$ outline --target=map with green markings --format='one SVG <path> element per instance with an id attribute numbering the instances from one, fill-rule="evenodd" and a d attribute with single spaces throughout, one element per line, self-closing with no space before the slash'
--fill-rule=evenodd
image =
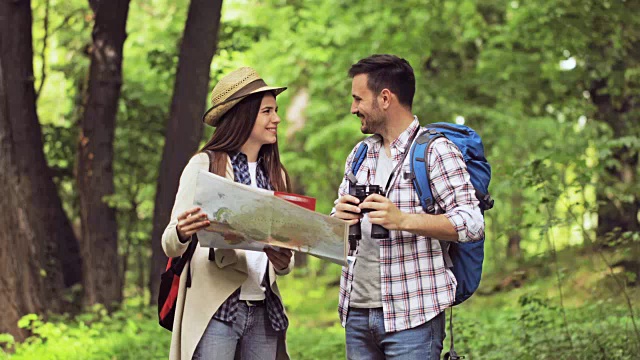
<path id="1" fill-rule="evenodd" d="M 210 220 L 211 225 L 197 234 L 201 245 L 206 247 L 260 251 L 269 246 L 286 248 L 302 252 L 342 265 L 346 265 L 348 225 L 341 220 L 306 209 L 275 196 L 273 192 L 233 182 L 227 179 L 202 170 L 197 177 L 194 205 L 201 207 Z"/>

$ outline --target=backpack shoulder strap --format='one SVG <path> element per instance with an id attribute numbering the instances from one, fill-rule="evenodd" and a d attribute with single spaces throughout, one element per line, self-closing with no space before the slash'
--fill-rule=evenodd
<path id="1" fill-rule="evenodd" d="M 197 247 L 198 241 L 197 235 L 194 234 L 191 241 L 188 246 L 186 251 L 181 256 L 177 258 L 177 261 L 172 261 L 172 267 L 171 265 L 172 270 L 175 275 L 180 276 L 184 270 L 184 269 L 189 262 L 193 255 Z M 187 274 L 187 287 L 191 287 L 191 274 L 189 271 Z"/>
<path id="2" fill-rule="evenodd" d="M 367 153 L 368 149 L 368 145 L 363 141 L 362 141 L 359 146 L 354 157 L 351 170 L 352 170 L 352 174 L 355 175 L 359 169 L 366 158 Z"/>
<path id="3" fill-rule="evenodd" d="M 429 129 L 417 138 L 411 150 L 411 160 L 410 165 L 412 181 L 413 183 L 423 208 L 426 213 L 433 213 L 435 210 L 434 200 L 430 185 L 430 176 L 428 166 L 428 154 L 429 148 L 436 139 L 444 136 L 443 134 L 431 129 Z M 448 253 L 449 243 L 444 241 L 440 241 L 440 245 L 442 250 L 444 260 L 446 267 L 452 267 L 453 263 Z"/>
<path id="4" fill-rule="evenodd" d="M 207 154 L 209 158 L 209 172 L 214 172 L 214 163 L 215 159 L 214 152 L 210 150 L 206 149 L 202 151 Z"/>
<path id="5" fill-rule="evenodd" d="M 410 167 L 412 180 L 418 194 L 422 206 L 425 212 L 429 213 L 433 213 L 434 209 L 434 201 L 430 186 L 430 175 L 428 171 L 428 150 L 432 143 L 437 139 L 444 136 L 443 134 L 431 129 L 429 129 L 418 136 L 411 149 L 411 156 Z"/>

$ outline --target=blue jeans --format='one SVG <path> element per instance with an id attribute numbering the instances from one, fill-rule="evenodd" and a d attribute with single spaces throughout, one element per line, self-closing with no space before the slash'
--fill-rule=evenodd
<path id="1" fill-rule="evenodd" d="M 193 356 L 193 360 L 232 360 L 236 359 L 247 360 L 264 360 L 276 358 L 278 339 L 282 334 L 272 329 L 264 306 L 249 306 L 244 302 L 240 300 L 234 322 L 224 322 L 212 318 L 199 343 L 196 348 Z"/>
<path id="2" fill-rule="evenodd" d="M 346 344 L 347 360 L 375 360 L 379 359 L 424 360 L 439 359 L 443 348 L 443 343 L 445 336 L 445 315 L 443 311 L 430 321 L 417 327 L 401 331 L 386 333 L 384 327 L 383 312 L 382 308 L 365 309 L 349 308 L 346 324 Z"/>

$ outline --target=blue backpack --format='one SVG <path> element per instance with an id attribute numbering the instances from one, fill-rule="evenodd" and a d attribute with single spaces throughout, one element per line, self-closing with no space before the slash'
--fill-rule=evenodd
<path id="1" fill-rule="evenodd" d="M 435 140 L 441 137 L 445 137 L 451 141 L 458 147 L 462 154 L 483 213 L 493 207 L 493 201 L 489 195 L 488 188 L 491 176 L 491 168 L 484 155 L 484 148 L 480 136 L 473 130 L 466 126 L 447 123 L 435 123 L 427 125 L 427 131 L 417 137 L 410 151 L 411 159 L 410 163 L 411 177 L 422 206 L 426 213 L 434 213 L 434 200 L 431 191 L 429 174 L 427 168 L 428 149 Z M 466 243 L 441 242 L 446 262 L 451 269 L 457 281 L 457 285 L 454 306 L 463 302 L 471 296 L 478 288 L 481 278 L 484 255 L 484 237 L 481 241 Z M 363 141 L 356 152 L 352 166 L 353 175 L 357 172 L 366 157 L 368 147 Z"/>

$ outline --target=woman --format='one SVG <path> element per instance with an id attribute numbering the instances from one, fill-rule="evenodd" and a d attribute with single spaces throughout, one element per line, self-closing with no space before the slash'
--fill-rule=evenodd
<path id="1" fill-rule="evenodd" d="M 191 287 L 186 286 L 186 276 L 180 277 L 180 289 L 174 321 L 170 355 L 171 359 L 289 359 L 283 341 L 288 322 L 275 280 L 277 275 L 285 275 L 291 271 L 293 260 L 291 251 L 267 249 L 263 252 L 203 248 L 198 245 L 189 265 L 185 270 L 191 273 Z M 217 174 L 251 186 L 282 191 L 289 191 L 289 179 L 280 161 L 277 140 L 277 127 L 280 121 L 275 97 L 287 88 L 267 86 L 252 68 L 240 68 L 221 79 L 212 92 L 212 106 L 204 116 L 204 122 L 217 128 L 212 137 L 198 154 L 193 157 L 183 171 L 170 222 L 163 234 L 162 244 L 167 257 L 182 256 L 196 232 L 211 225 L 206 215 L 193 205 L 196 177 L 200 170 L 209 171 L 210 158 L 204 151 L 212 152 L 212 170 Z"/>

